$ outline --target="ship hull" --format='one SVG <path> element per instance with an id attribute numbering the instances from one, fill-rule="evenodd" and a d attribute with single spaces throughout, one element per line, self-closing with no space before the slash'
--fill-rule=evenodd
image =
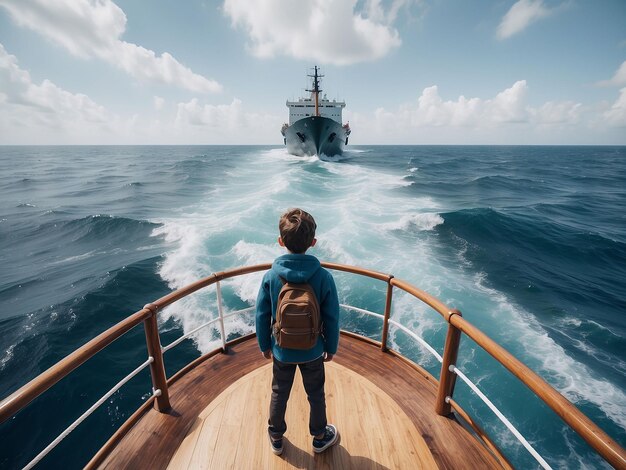
<path id="1" fill-rule="evenodd" d="M 318 116 L 311 116 L 297 121 L 284 130 L 285 143 L 287 147 L 287 151 L 291 154 L 299 156 L 306 156 L 321 155 L 330 156 L 341 155 L 348 139 L 348 134 L 345 128 L 339 123 L 329 118 Z"/>

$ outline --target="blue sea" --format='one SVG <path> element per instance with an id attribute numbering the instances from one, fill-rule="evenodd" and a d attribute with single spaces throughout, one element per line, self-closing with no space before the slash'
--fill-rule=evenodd
<path id="1" fill-rule="evenodd" d="M 283 148 L 263 146 L 0 146 L 0 399 L 5 397 L 92 338 L 160 296 L 219 270 L 271 261 L 282 252 L 276 241 L 278 216 L 289 207 L 301 207 L 313 214 L 318 223 L 318 243 L 312 252 L 322 260 L 361 266 L 394 275 L 438 297 L 523 361 L 581 409 L 621 445 L 626 447 L 626 147 L 464 146 L 353 146 L 336 161 L 292 157 Z M 112 344 L 0 427 L 0 468 L 22 468 L 90 406 L 147 358 L 143 328 L 138 327 Z M 574 432 L 494 360 L 464 336 L 457 364 L 485 393 L 553 467 L 567 469 L 608 467 Z M 41 462 L 38 468 L 80 468 L 152 392 L 147 369 L 116 393 Z M 216 315 L 215 292 L 209 288 L 161 312 L 160 329 L 164 346 Z M 454 397 L 493 437 L 516 467 L 536 468 L 538 464 L 460 379 Z M 395 291 L 392 316 L 428 341 L 441 353 L 447 325 L 440 316 L 411 297 Z M 384 283 L 336 272 L 341 302 L 382 313 L 386 288 Z M 207 328 L 164 355 L 168 377 L 195 358 L 219 345 L 216 331 Z M 224 295 L 227 312 L 254 304 L 260 278 L 257 274 L 225 282 Z M 439 362 L 403 332 L 391 329 L 391 345 L 439 377 Z M 342 327 L 380 339 L 380 321 L 343 309 Z M 254 316 L 247 314 L 226 323 L 229 338 L 252 331 Z"/>

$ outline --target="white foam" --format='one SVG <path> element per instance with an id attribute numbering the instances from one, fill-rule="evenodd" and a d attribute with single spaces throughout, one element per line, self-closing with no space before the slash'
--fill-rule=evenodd
<path id="1" fill-rule="evenodd" d="M 91 257 L 97 254 L 102 254 L 105 252 L 97 252 L 93 250 L 82 254 L 73 256 L 60 260 L 50 263 L 50 265 L 54 265 L 74 262 L 75 261 L 79 261 L 90 258 Z"/>
<path id="2" fill-rule="evenodd" d="M 575 332 L 570 328 L 566 328 L 560 327 L 560 333 L 569 339 L 571 345 L 575 347 L 580 351 L 592 357 L 599 362 L 608 365 L 621 374 L 626 374 L 626 362 L 618 356 L 610 355 L 594 347 L 591 342 L 579 339 L 575 336 Z M 580 320 L 571 319 L 571 321 L 566 321 L 558 322 L 558 324 L 565 325 L 572 325 L 579 327 L 584 324 L 596 324 L 596 322 L 585 320 L 584 322 Z M 608 329 L 598 325 L 599 328 L 608 331 Z M 588 334 L 582 333 L 581 337 L 585 338 Z"/>
<path id="3" fill-rule="evenodd" d="M 431 312 L 429 307 L 412 296 L 403 292 L 397 292 L 393 298 L 391 318 L 409 329 L 441 354 L 442 352 L 439 345 L 432 344 L 432 337 L 442 326 L 442 322 Z M 420 353 L 420 357 L 419 364 L 426 368 L 438 364 L 438 360 L 432 355 L 432 353 L 419 342 L 414 342 Z M 395 328 L 390 328 L 390 344 L 392 348 L 401 351 L 402 349 L 398 344 L 398 335 L 404 335 L 406 334 Z"/>
<path id="4" fill-rule="evenodd" d="M 449 209 L 431 198 L 415 198 L 402 188 L 410 184 L 400 171 L 375 170 L 356 164 L 341 164 L 291 156 L 282 147 L 239 157 L 236 168 L 213 188 L 195 205 L 181 209 L 179 216 L 157 222 L 164 224 L 154 229 L 153 234 L 162 236 L 174 246 L 166 255 L 158 271 L 171 287 L 178 288 L 218 270 L 239 266 L 269 262 L 283 252 L 276 243 L 278 216 L 289 207 L 301 207 L 314 215 L 318 224 L 318 245 L 310 252 L 323 260 L 361 266 L 393 274 L 441 299 L 446 305 L 462 309 L 468 319 L 500 342 L 519 350 L 535 369 L 573 400 L 586 400 L 597 405 L 611 419 L 624 428 L 626 424 L 626 397 L 620 389 L 568 355 L 546 332 L 531 314 L 515 306 L 499 292 L 485 286 L 484 277 L 470 277 L 463 268 L 450 270 L 440 264 L 436 237 L 427 233 L 445 221 L 439 214 Z M 399 293 L 393 297 L 394 317 L 427 339 L 440 338 L 445 322 L 419 302 Z M 217 316 L 214 288 L 210 288 L 173 305 L 166 311 L 187 331 Z M 250 305 L 255 301 L 262 272 L 224 281 L 225 291 Z M 205 330 L 193 339 L 204 353 L 219 344 L 215 331 Z M 249 331 L 251 318 L 238 317 L 230 323 L 229 331 Z M 393 229 L 424 234 L 415 237 L 393 235 Z M 473 351 L 469 351 L 460 361 L 471 361 Z M 491 372 L 487 371 L 472 379 L 479 381 Z M 352 289 L 350 279 L 341 285 Z M 424 360 L 431 361 L 429 353 L 422 354 Z M 462 251 L 453 255 L 464 259 Z M 440 351 L 443 344 L 432 344 Z M 229 299 L 225 299 L 230 312 Z"/>
<path id="5" fill-rule="evenodd" d="M 578 452 L 577 452 L 575 444 L 570 440 L 571 430 L 564 426 L 560 432 L 563 437 L 569 453 L 566 458 L 557 459 L 558 465 L 554 465 L 558 468 L 566 469 L 593 470 L 601 468 L 608 469 L 614 468 L 601 458 L 599 454 L 593 453 L 582 455 Z"/>
<path id="6" fill-rule="evenodd" d="M 319 155 L 319 157 L 320 161 L 335 162 L 340 162 L 346 159 L 348 155 L 333 155 L 329 156 L 324 154 Z"/>
<path id="7" fill-rule="evenodd" d="M 207 265 L 203 258 L 202 238 L 197 226 L 184 219 L 180 221 L 173 220 L 163 221 L 161 226 L 155 228 L 151 236 L 163 236 L 168 243 L 178 242 L 178 248 L 173 252 L 168 253 L 161 265 L 159 272 L 162 278 L 166 280 L 170 288 L 177 289 L 193 282 L 209 274 Z"/>
<path id="8" fill-rule="evenodd" d="M 382 227 L 386 230 L 408 230 L 429 231 L 434 229 L 435 227 L 444 223 L 444 219 L 439 214 L 433 213 L 419 213 L 417 214 L 408 214 L 401 217 L 396 221 L 383 224 Z"/>
<path id="9" fill-rule="evenodd" d="M 318 160 L 318 156 L 296 156 L 288 153 L 286 148 L 277 148 L 263 151 L 261 155 L 264 157 L 268 157 L 275 161 L 280 160 L 290 162 L 314 162 Z"/>
<path id="10" fill-rule="evenodd" d="M 564 318 L 560 320 L 560 322 L 561 326 L 568 327 L 574 326 L 575 327 L 580 327 L 582 323 L 583 322 L 579 319 L 573 318 Z"/>
<path id="11" fill-rule="evenodd" d="M 14 357 L 14 349 L 16 345 L 15 344 L 10 346 L 5 350 L 3 357 L 0 360 L 0 370 L 4 370 L 4 367 L 5 369 L 7 363 Z"/>
<path id="12" fill-rule="evenodd" d="M 235 260 L 237 260 L 236 264 L 241 266 L 255 265 L 270 262 L 283 253 L 278 243 L 271 245 L 267 245 L 238 241 L 230 252 Z M 264 273 L 260 272 L 230 279 L 227 282 L 232 285 L 238 297 L 251 304 L 255 303 L 258 293 L 260 284 Z"/>

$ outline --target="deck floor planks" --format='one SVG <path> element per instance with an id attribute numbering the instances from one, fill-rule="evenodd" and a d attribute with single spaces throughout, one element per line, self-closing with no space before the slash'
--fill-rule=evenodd
<path id="1" fill-rule="evenodd" d="M 409 458 L 413 468 L 499 468 L 496 460 L 455 420 L 434 415 L 435 387 L 400 359 L 384 353 L 367 343 L 342 335 L 339 353 L 327 369 L 327 402 L 329 422 L 335 423 L 342 435 L 340 444 L 320 455 L 313 455 L 308 428 L 308 405 L 298 372 L 287 411 L 288 428 L 283 456 L 277 457 L 270 452 L 266 431 L 271 379 L 271 363 L 263 359 L 253 339 L 232 347 L 228 354 L 219 355 L 206 361 L 185 375 L 169 389 L 173 411 L 166 415 L 150 409 L 127 434 L 102 464 L 100 468 L 152 468 L 236 468 L 405 468 Z M 392 437 L 368 431 L 390 428 Z M 238 392 L 230 397 L 221 395 L 231 386 Z M 344 392 L 358 390 L 361 396 L 356 397 Z M 393 426 L 403 419 L 405 424 L 399 430 Z M 246 379 L 236 382 L 247 374 Z"/>
<path id="2" fill-rule="evenodd" d="M 194 442 L 202 449 L 180 446 L 168 468 L 186 468 L 180 462 L 190 462 L 189 468 L 260 468 L 258 462 L 266 462 L 265 468 L 287 469 L 292 468 L 352 468 L 357 469 L 410 468 L 414 469 L 435 467 L 428 449 L 412 424 L 389 396 L 369 382 L 340 365 L 327 364 L 327 382 L 329 390 L 342 390 L 347 393 L 329 393 L 328 417 L 336 423 L 343 437 L 339 444 L 322 455 L 312 453 L 311 443 L 312 439 L 308 432 L 309 407 L 299 374 L 296 378 L 289 403 L 286 419 L 289 427 L 286 437 L 284 454 L 280 457 L 274 456 L 270 451 L 266 433 L 266 413 L 258 413 L 259 405 L 265 410 L 269 401 L 271 377 L 271 363 L 260 368 L 261 374 L 255 372 L 241 379 L 227 389 L 209 405 L 211 413 L 201 413 L 208 422 L 217 414 L 216 406 L 224 410 L 218 442 L 214 447 L 201 434 L 206 433 L 207 424 L 189 431 L 201 435 Z M 204 462 L 198 462 L 182 457 L 182 453 L 205 456 Z M 339 403 L 330 395 L 353 398 Z M 373 426 L 376 432 L 363 433 L 358 431 Z M 342 407 L 347 403 L 356 404 L 352 409 Z M 252 413 L 248 413 L 251 404 L 257 408 Z M 209 428 L 211 432 L 218 425 L 214 424 Z"/>
<path id="3" fill-rule="evenodd" d="M 417 372 L 398 358 L 382 353 L 374 347 L 364 347 L 362 341 L 345 341 L 345 336 L 341 336 L 341 351 L 336 357 L 338 363 L 348 366 L 358 374 L 368 379 L 391 395 L 394 400 L 413 422 L 428 445 L 439 468 L 453 469 L 468 468 L 501 468 L 496 459 L 453 418 L 435 415 L 434 408 L 437 390 L 435 384 L 426 380 Z"/>

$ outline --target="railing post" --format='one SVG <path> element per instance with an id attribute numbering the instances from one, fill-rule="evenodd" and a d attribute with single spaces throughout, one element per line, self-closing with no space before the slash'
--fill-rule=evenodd
<path id="1" fill-rule="evenodd" d="M 444 350 L 436 401 L 435 406 L 436 413 L 443 416 L 451 414 L 451 405 L 446 402 L 446 397 L 452 397 L 456 379 L 456 374 L 450 371 L 450 366 L 456 364 L 460 340 L 461 331 L 449 322 L 452 315 L 457 315 L 461 316 L 461 311 L 454 309 L 448 313 L 447 320 L 449 325 L 445 342 Z"/>
<path id="2" fill-rule="evenodd" d="M 144 308 L 150 310 L 153 314 L 144 321 L 145 332 L 148 354 L 154 359 L 150 366 L 153 387 L 154 391 L 159 390 L 161 394 L 157 394 L 155 402 L 155 408 L 161 412 L 165 412 L 171 409 L 165 371 L 162 351 L 158 329 L 157 318 L 157 313 L 158 307 L 153 304 L 147 304 Z"/>
<path id="3" fill-rule="evenodd" d="M 217 280 L 216 287 L 217 299 L 219 319 L 221 337 L 222 341 L 222 348 L 224 353 L 226 353 L 227 349 L 225 331 L 224 325 L 223 306 L 221 288 L 220 282 Z"/>
<path id="4" fill-rule="evenodd" d="M 381 349 L 383 352 L 387 351 L 387 341 L 389 324 L 389 320 L 391 308 L 392 300 L 393 286 L 391 283 L 392 275 L 388 280 L 388 286 L 387 290 L 385 310 L 384 312 L 383 327 L 381 345 Z"/>

